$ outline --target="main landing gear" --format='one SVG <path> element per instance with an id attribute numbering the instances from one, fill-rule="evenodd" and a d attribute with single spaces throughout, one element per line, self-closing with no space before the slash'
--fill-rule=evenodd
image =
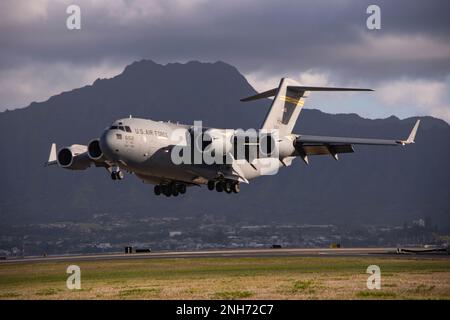
<path id="1" fill-rule="evenodd" d="M 232 193 L 239 193 L 240 189 L 239 182 L 229 180 L 225 180 L 215 181 L 209 180 L 207 186 L 210 191 L 215 190 L 218 192 L 225 192 L 229 194 Z"/>
<path id="2" fill-rule="evenodd" d="M 155 195 L 160 195 L 162 194 L 166 196 L 166 197 L 175 196 L 175 197 L 186 192 L 186 185 L 181 183 L 171 183 L 169 184 L 163 184 L 155 185 L 154 187 L 154 191 Z"/>

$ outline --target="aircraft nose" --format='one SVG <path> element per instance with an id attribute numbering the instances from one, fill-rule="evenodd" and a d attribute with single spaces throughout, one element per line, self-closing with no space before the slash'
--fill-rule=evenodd
<path id="1" fill-rule="evenodd" d="M 101 150 L 108 160 L 117 160 L 118 156 L 118 151 L 119 151 L 115 135 L 111 130 L 106 130 L 101 136 L 99 141 Z"/>

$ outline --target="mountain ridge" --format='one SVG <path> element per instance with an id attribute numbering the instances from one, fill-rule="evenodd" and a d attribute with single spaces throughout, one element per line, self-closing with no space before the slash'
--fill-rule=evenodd
<path id="1" fill-rule="evenodd" d="M 188 124 L 201 118 L 206 126 L 244 128 L 259 127 L 269 107 L 269 99 L 242 105 L 240 98 L 254 94 L 255 90 L 236 68 L 223 62 L 205 63 L 196 61 L 161 65 L 149 60 L 141 60 L 126 67 L 123 72 L 109 79 L 97 79 L 92 84 L 58 94 L 42 102 L 33 102 L 27 107 L 0 113 L 0 148 L 3 158 L 3 179 L 0 215 L 5 223 L 32 222 L 82 219 L 98 212 L 130 212 L 134 215 L 181 215 L 208 213 L 265 220 L 272 219 L 306 222 L 349 223 L 398 223 L 428 215 L 443 226 L 449 226 L 450 198 L 449 174 L 445 169 L 450 160 L 450 152 L 444 148 L 450 141 L 450 127 L 445 121 L 431 117 L 413 117 L 402 119 L 393 116 L 383 119 L 365 119 L 356 114 L 328 114 L 316 109 L 303 109 L 295 129 L 295 133 L 382 138 L 406 138 L 416 118 L 422 119 L 415 145 L 396 148 L 356 147 L 356 154 L 344 155 L 338 163 L 329 157 L 311 157 L 309 167 L 297 160 L 291 168 L 283 168 L 277 176 L 260 178 L 243 187 L 241 193 L 233 197 L 210 192 L 204 188 L 190 188 L 185 196 L 175 199 L 156 198 L 152 194 L 152 188 L 129 175 L 120 183 L 114 183 L 103 169 L 91 168 L 83 172 L 72 172 L 59 168 L 42 168 L 52 142 L 60 146 L 76 143 L 87 144 L 89 140 L 99 136 L 102 130 L 114 120 L 130 115 L 158 120 L 173 120 Z"/>
<path id="2" fill-rule="evenodd" d="M 230 64 L 220 60 L 213 62 L 201 62 L 197 60 L 190 60 L 185 63 L 175 62 L 171 62 L 164 64 L 160 64 L 150 59 L 140 59 L 142 60 L 135 61 L 125 67 L 122 72 L 109 78 L 98 78 L 91 83 L 93 84 L 87 84 L 83 86 L 59 93 L 49 97 L 47 100 L 39 101 L 33 101 L 26 106 L 12 109 L 7 109 L 3 111 L 0 111 L 0 114 L 14 111 L 31 107 L 37 104 L 45 103 L 54 98 L 69 93 L 76 92 L 79 90 L 96 86 L 105 81 L 114 79 L 127 73 L 134 69 L 137 70 L 142 71 L 142 66 L 146 66 L 150 65 L 162 68 L 169 66 L 196 65 L 221 65 L 231 69 L 239 73 L 238 69 Z M 316 110 L 325 114 L 340 116 L 356 116 L 360 119 L 367 120 L 387 120 L 391 119 L 398 120 L 403 120 L 425 118 L 437 120 L 448 126 L 450 126 L 445 120 L 432 116 L 410 116 L 402 119 L 394 115 L 391 115 L 384 118 L 366 118 L 356 113 L 332 113 L 324 112 L 317 108 L 311 108 L 305 107 L 304 110 Z M 263 101 L 270 101 L 268 98 Z M 254 92 L 258 92 L 255 89 Z M 157 120 L 163 120 L 162 118 Z"/>

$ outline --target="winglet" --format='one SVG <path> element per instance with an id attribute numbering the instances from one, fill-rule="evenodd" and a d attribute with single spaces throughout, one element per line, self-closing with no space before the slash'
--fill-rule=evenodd
<path id="1" fill-rule="evenodd" d="M 46 166 L 53 165 L 57 163 L 56 146 L 56 144 L 54 143 L 52 143 L 50 152 L 48 160 L 44 165 Z"/>
<path id="2" fill-rule="evenodd" d="M 407 144 L 411 144 L 415 142 L 415 137 L 420 123 L 420 119 L 418 120 L 417 120 L 412 130 L 411 131 L 409 136 L 407 140 L 403 140 L 399 142 L 403 145 Z"/>

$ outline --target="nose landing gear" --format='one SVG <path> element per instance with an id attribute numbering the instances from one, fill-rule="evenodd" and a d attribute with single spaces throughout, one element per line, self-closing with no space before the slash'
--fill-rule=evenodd
<path id="1" fill-rule="evenodd" d="M 114 170 L 111 172 L 111 176 L 112 180 L 122 180 L 124 177 L 124 173 L 120 170 Z"/>

